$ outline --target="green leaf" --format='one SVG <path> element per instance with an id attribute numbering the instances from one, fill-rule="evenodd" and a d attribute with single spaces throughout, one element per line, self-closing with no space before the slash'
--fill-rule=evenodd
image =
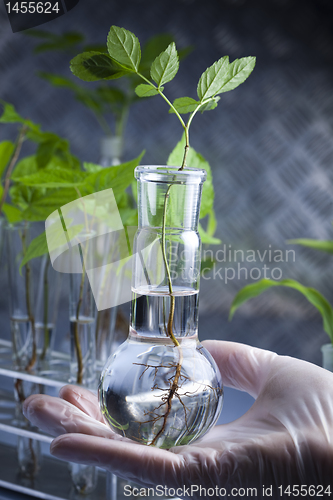
<path id="1" fill-rule="evenodd" d="M 200 101 L 216 95 L 221 87 L 223 79 L 228 73 L 229 65 L 229 56 L 224 56 L 213 64 L 213 65 L 206 69 L 204 73 L 200 77 L 197 88 L 197 93 Z"/>
<path id="2" fill-rule="evenodd" d="M 160 54 L 154 61 L 152 65 L 150 73 L 153 80 L 157 84 L 159 88 L 166 83 L 170 81 L 174 78 L 178 71 L 179 67 L 179 60 L 177 50 L 174 42 L 172 42 L 165 51 Z"/>
<path id="3" fill-rule="evenodd" d="M 78 86 L 68 78 L 55 74 L 41 71 L 37 73 L 40 77 L 52 84 L 53 86 L 58 87 L 64 87 L 73 90 L 77 90 Z"/>
<path id="4" fill-rule="evenodd" d="M 138 72 L 138 70 L 141 58 L 141 50 L 139 41 L 135 35 L 126 29 L 115 26 L 111 26 L 107 40 L 107 47 L 111 58 L 115 59 L 118 63 L 134 72 Z"/>
<path id="5" fill-rule="evenodd" d="M 106 168 L 98 172 L 90 174 L 85 180 L 84 184 L 80 185 L 80 191 L 83 196 L 95 192 L 110 188 L 113 189 L 116 199 L 120 197 L 133 180 L 134 176 L 134 170 L 139 164 L 144 153 L 143 151 L 138 157 L 126 163 Z"/>
<path id="6" fill-rule="evenodd" d="M 97 90 L 98 95 L 101 99 L 104 102 L 110 105 L 121 103 L 122 105 L 125 101 L 126 97 L 124 92 L 120 89 L 114 87 L 110 87 L 102 86 L 104 87 L 99 87 Z"/>
<path id="7" fill-rule="evenodd" d="M 112 58 L 107 54 L 95 52 L 86 52 L 76 56 L 76 57 L 71 60 L 70 67 L 71 70 L 74 75 L 84 81 L 90 82 L 104 79 L 109 80 L 117 79 L 129 73 L 128 70 L 120 65 Z"/>
<path id="8" fill-rule="evenodd" d="M 203 185 L 200 214 L 200 219 L 201 219 L 213 213 L 214 195 L 214 190 L 211 169 L 209 163 L 198 153 L 191 147 L 189 148 L 187 159 L 187 164 L 189 168 L 205 169 L 207 173 L 207 178 Z M 183 136 L 169 156 L 167 163 L 170 166 L 181 166 L 184 153 L 185 141 L 184 133 Z M 209 235 L 213 237 L 213 234 Z"/>
<path id="9" fill-rule="evenodd" d="M 47 81 L 52 85 L 59 88 L 65 88 L 72 91 L 74 94 L 76 99 L 91 109 L 95 112 L 102 112 L 102 105 L 99 101 L 98 97 L 95 92 L 85 88 L 73 82 L 68 78 L 63 77 L 55 74 L 43 72 L 39 72 L 38 75 Z"/>
<path id="10" fill-rule="evenodd" d="M 53 212 L 62 206 L 72 201 L 76 200 L 79 196 L 78 192 L 73 188 L 63 188 L 61 189 L 49 190 L 40 197 L 38 193 L 32 196 L 28 199 L 24 199 L 21 201 L 22 207 L 24 203 L 24 210 L 22 213 L 22 219 L 30 221 L 44 221 Z M 25 186 L 20 187 L 27 190 L 32 189 Z"/>
<path id="11" fill-rule="evenodd" d="M 206 111 L 212 110 L 216 108 L 220 99 L 221 98 L 217 96 L 212 98 L 211 99 L 200 107 L 200 112 L 202 113 Z"/>
<path id="12" fill-rule="evenodd" d="M 38 131 L 40 127 L 32 122 L 33 121 L 27 120 L 25 119 L 18 114 L 15 109 L 14 106 L 0 99 L 0 103 L 3 107 L 3 112 L 0 118 L 0 123 L 20 123 L 33 130 L 37 132 Z"/>
<path id="13" fill-rule="evenodd" d="M 38 170 L 36 155 L 32 155 L 24 158 L 17 163 L 15 167 L 11 177 L 13 181 L 16 181 L 17 179 L 18 178 L 30 175 L 37 172 Z"/>
<path id="14" fill-rule="evenodd" d="M 193 112 L 198 107 L 200 103 L 192 98 L 190 97 L 181 97 L 183 98 L 178 98 L 174 100 L 173 105 L 180 114 L 185 114 Z M 170 113 L 175 113 L 175 111 L 171 108 L 170 107 L 169 112 Z"/>
<path id="15" fill-rule="evenodd" d="M 159 34 L 150 38 L 143 47 L 142 54 L 140 70 L 141 71 L 144 69 L 149 68 L 158 55 L 168 47 L 174 40 L 172 35 L 165 33 L 163 34 Z"/>
<path id="16" fill-rule="evenodd" d="M 94 173 L 99 172 L 104 169 L 104 167 L 93 163 L 84 162 L 83 165 L 84 170 L 89 173 Z"/>
<path id="17" fill-rule="evenodd" d="M 198 153 L 190 146 L 187 157 L 187 164 L 189 168 L 201 169 L 205 169 L 207 173 L 207 178 L 203 185 L 200 214 L 200 219 L 210 214 L 213 209 L 214 197 L 214 191 L 211 170 L 209 163 Z M 167 165 L 173 166 L 177 166 L 181 165 L 184 153 L 185 141 L 184 133 L 182 138 L 171 153 L 167 161 Z"/>
<path id="18" fill-rule="evenodd" d="M 48 249 L 46 237 L 46 233 L 44 232 L 37 237 L 33 239 L 27 249 L 23 259 L 21 262 L 19 270 L 21 274 L 21 271 L 23 266 L 33 259 L 39 257 L 48 253 Z"/>
<path id="19" fill-rule="evenodd" d="M 0 143 L 0 178 L 1 178 L 6 169 L 9 162 L 13 154 L 15 149 L 15 144 L 10 141 L 4 141 Z"/>
<path id="20" fill-rule="evenodd" d="M 252 72 L 255 66 L 256 62 L 256 58 L 249 56 L 241 59 L 237 59 L 230 64 L 229 67 L 228 73 L 221 84 L 221 86 L 217 93 L 220 93 L 230 91 L 234 89 L 244 82 Z"/>
<path id="21" fill-rule="evenodd" d="M 84 41 L 84 37 L 81 33 L 73 31 L 61 34 L 60 35 L 48 32 L 44 30 L 32 30 L 32 29 L 25 32 L 26 35 L 35 37 L 40 39 L 44 39 L 45 41 L 37 46 L 34 50 L 35 53 L 41 53 L 47 51 L 51 51 L 58 50 L 67 51 L 71 49 L 76 45 Z"/>
<path id="22" fill-rule="evenodd" d="M 269 288 L 279 286 L 285 286 L 297 290 L 304 295 L 305 298 L 319 311 L 322 316 L 324 330 L 329 336 L 333 344 L 333 308 L 326 299 L 316 290 L 312 288 L 306 287 L 294 280 L 286 279 L 279 281 L 273 281 L 266 279 L 264 279 L 256 283 L 245 286 L 235 297 L 232 303 L 229 316 L 229 320 L 231 320 L 237 309 L 246 301 L 259 295 Z"/>
<path id="23" fill-rule="evenodd" d="M 16 182 L 20 183 L 26 186 L 49 188 L 47 189 L 53 188 L 76 187 L 81 185 L 85 180 L 87 176 L 87 173 L 74 170 L 71 170 L 60 167 L 53 167 L 51 168 L 45 168 L 33 174 L 26 176 L 15 178 Z"/>
<path id="24" fill-rule="evenodd" d="M 333 241 L 327 240 L 304 239 L 303 239 L 291 239 L 293 240 L 288 240 L 287 243 L 292 244 L 296 244 L 308 247 L 313 249 L 318 250 L 329 253 L 329 254 L 333 254 Z"/>
<path id="25" fill-rule="evenodd" d="M 153 96 L 158 94 L 158 92 L 155 88 L 148 84 L 139 84 L 135 89 L 135 93 L 140 97 L 148 97 Z M 161 87 L 160 90 L 163 91 L 163 87 Z"/>
<path id="26" fill-rule="evenodd" d="M 204 229 L 200 223 L 199 223 L 198 227 L 201 240 L 202 243 L 205 244 L 220 244 L 221 242 L 221 240 L 210 235 Z"/>
<path id="27" fill-rule="evenodd" d="M 22 215 L 22 211 L 18 208 L 11 205 L 5 203 L 2 208 L 3 211 L 9 223 L 14 224 L 23 220 Z"/>

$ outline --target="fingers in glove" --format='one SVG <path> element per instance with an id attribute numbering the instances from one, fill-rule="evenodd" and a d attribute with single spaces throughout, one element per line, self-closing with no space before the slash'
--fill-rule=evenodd
<path id="1" fill-rule="evenodd" d="M 57 436 L 64 433 L 80 433 L 103 437 L 112 437 L 114 434 L 108 426 L 89 416 L 70 403 L 61 399 L 45 395 L 33 395 L 26 399 L 23 406 L 23 413 L 30 422 L 41 429 L 45 432 L 54 436 Z"/>
<path id="2" fill-rule="evenodd" d="M 97 396 L 93 393 L 85 388 L 73 385 L 67 385 L 62 387 L 59 393 L 60 398 L 70 403 L 76 407 L 89 416 L 102 423 L 106 423 L 105 422 L 101 413 Z"/>
<path id="3" fill-rule="evenodd" d="M 99 466 L 112 472 L 118 476 L 128 480 L 133 480 L 141 485 L 168 484 L 175 476 L 175 470 L 184 467 L 183 458 L 168 451 L 135 443 L 123 438 L 119 439 L 105 439 L 93 436 L 74 434 L 67 434 L 57 438 L 52 442 L 50 450 L 53 455 L 59 458 L 73 462 Z"/>
<path id="4" fill-rule="evenodd" d="M 271 370 L 273 360 L 278 356 L 275 353 L 242 344 L 224 341 L 207 340 L 202 343 L 214 358 L 218 366 L 221 373 L 224 385 L 247 392 L 251 395 L 256 398 L 264 385 Z"/>

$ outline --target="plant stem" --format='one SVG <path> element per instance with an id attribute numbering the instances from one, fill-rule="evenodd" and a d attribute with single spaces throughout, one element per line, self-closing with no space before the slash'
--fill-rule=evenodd
<path id="1" fill-rule="evenodd" d="M 35 321 L 34 316 L 32 310 L 30 296 L 30 283 L 31 271 L 29 263 L 26 263 L 25 266 L 26 270 L 25 271 L 25 282 L 26 300 L 26 304 L 28 319 L 31 325 L 32 335 L 32 355 L 25 370 L 30 371 L 35 364 L 37 356 L 36 339 Z M 21 239 L 22 241 L 23 256 L 26 252 L 26 233 L 27 227 L 25 225 Z"/>
<path id="2" fill-rule="evenodd" d="M 44 281 L 44 304 L 43 313 L 44 335 L 44 343 L 43 350 L 41 356 L 41 360 L 44 360 L 49 346 L 50 340 L 49 336 L 48 323 L 48 299 L 49 295 L 48 282 L 48 269 L 50 261 L 50 260 L 49 256 L 46 256 L 46 260 L 44 270 L 43 283 Z"/>
<path id="3" fill-rule="evenodd" d="M 171 191 L 172 183 L 168 188 L 165 196 L 164 205 L 162 225 L 162 251 L 163 259 L 167 275 L 168 283 L 170 298 L 170 308 L 168 321 L 167 328 L 167 333 L 173 342 L 175 346 L 179 346 L 179 343 L 175 337 L 173 333 L 172 327 L 174 315 L 175 305 L 175 297 L 173 294 L 172 281 L 169 266 L 167 261 L 166 252 L 166 221 L 167 205 L 170 194 L 170 189 Z"/>
<path id="4" fill-rule="evenodd" d="M 74 324 L 74 340 L 77 358 L 77 363 L 78 367 L 77 372 L 77 383 L 82 385 L 83 379 L 83 363 L 82 350 L 80 342 L 79 333 L 79 324 L 80 310 L 82 305 L 83 299 L 83 295 L 85 279 L 85 270 L 84 261 L 82 257 L 82 265 L 83 267 L 79 293 L 79 297 L 76 310 L 76 320 Z"/>
<path id="5" fill-rule="evenodd" d="M 12 172 L 14 168 L 19 157 L 25 136 L 26 135 L 27 127 L 23 126 L 19 134 L 15 150 L 9 165 L 6 172 L 5 178 L 4 189 L 0 202 L 0 214 L 1 216 L 3 205 L 7 197 L 8 192 L 10 185 L 10 180 Z"/>

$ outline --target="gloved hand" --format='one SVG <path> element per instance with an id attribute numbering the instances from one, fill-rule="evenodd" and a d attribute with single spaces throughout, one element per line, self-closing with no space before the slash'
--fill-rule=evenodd
<path id="1" fill-rule="evenodd" d="M 96 396 L 87 390 L 76 386 L 66 386 L 61 390 L 60 399 L 41 395 L 33 395 L 24 402 L 24 414 L 31 422 L 50 434 L 58 436 L 51 445 L 51 451 L 55 456 L 74 462 L 101 466 L 121 477 L 147 487 L 159 485 L 176 489 L 175 494 L 180 497 L 204 498 L 220 498 L 229 493 L 232 498 L 293 498 L 299 489 L 299 496 L 305 498 L 323 497 L 330 498 L 327 487 L 333 484 L 333 374 L 310 363 L 237 343 L 217 341 L 205 341 L 205 345 L 217 362 L 225 385 L 250 393 L 256 400 L 247 413 L 237 420 L 227 424 L 217 426 L 194 444 L 163 450 L 135 443 L 114 433 L 103 421 Z M 257 488 L 251 492 L 246 488 Z"/>

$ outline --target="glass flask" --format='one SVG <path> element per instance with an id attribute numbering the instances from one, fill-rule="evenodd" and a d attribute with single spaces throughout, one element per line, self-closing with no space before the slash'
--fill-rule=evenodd
<path id="1" fill-rule="evenodd" d="M 188 169 L 181 171 L 174 167 L 139 166 L 135 172 L 138 183 L 138 197 L 139 225 L 134 244 L 131 314 L 128 339 L 109 358 L 100 376 L 99 395 L 101 410 L 106 420 L 115 432 L 140 443 L 163 448 L 187 444 L 202 436 L 216 423 L 222 409 L 223 393 L 221 376 L 214 360 L 198 341 L 198 307 L 201 254 L 201 244 L 198 227 L 202 186 L 207 173 L 203 170 Z"/>

